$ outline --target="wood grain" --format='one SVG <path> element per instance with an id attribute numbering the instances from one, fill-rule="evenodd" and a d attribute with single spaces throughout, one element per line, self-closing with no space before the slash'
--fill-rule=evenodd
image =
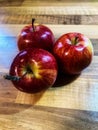
<path id="1" fill-rule="evenodd" d="M 97 98 L 98 100 L 98 93 L 97 95 L 98 87 L 97 83 L 98 81 L 98 71 L 97 67 L 98 61 L 97 63 L 98 59 L 96 55 L 91 65 L 78 77 L 72 77 L 60 76 L 56 82 L 54 86 L 45 92 L 44 93 L 30 94 L 23 93 L 19 91 L 18 92 L 17 98 L 14 99 L 14 100 L 16 103 L 37 105 L 46 106 L 65 108 L 70 108 L 82 110 L 87 110 L 98 111 Z M 5 97 L 3 92 L 3 95 L 6 102 L 6 94 L 8 89 L 10 93 L 9 96 L 13 94 L 13 96 L 15 91 L 14 90 L 11 94 L 11 89 L 10 90 L 9 85 L 9 83 L 11 88 L 13 88 L 15 86 L 11 85 L 10 80 L 8 84 L 7 85 L 4 79 L 2 81 L 4 85 L 5 83 L 7 90 L 6 88 Z M 1 89 L 1 94 L 3 91 L 3 89 Z M 2 84 L 2 88 L 4 87 Z M 4 100 L 3 101 L 4 103 Z"/>
<path id="2" fill-rule="evenodd" d="M 58 25 L 54 24 L 55 25 L 47 24 L 43 24 L 49 27 L 53 32 L 55 36 L 56 40 L 58 38 L 65 33 L 72 32 L 76 32 L 74 31 L 82 33 L 87 36 L 91 39 L 94 39 L 94 43 L 96 39 L 97 41 L 98 35 L 98 25 L 63 25 L 59 24 L 61 25 L 56 24 Z M 22 28 L 28 24 L 0 24 L 0 30 L 1 28 L 0 35 L 0 36 L 3 40 L 3 37 L 7 37 L 5 38 L 10 37 L 8 38 L 13 37 L 17 37 Z M 36 21 L 35 24 L 37 23 Z M 58 30 L 60 31 L 57 31 Z M 90 30 L 92 31 L 89 31 Z M 16 40 L 17 42 L 17 39 Z"/>
<path id="3" fill-rule="evenodd" d="M 0 103 L 0 130 L 12 130 L 10 129 L 18 130 L 16 129 L 23 130 L 45 130 L 43 129 L 52 130 L 97 130 L 98 128 L 98 112 L 85 111 L 68 109 L 62 109 L 57 108 L 55 109 L 51 107 L 47 107 L 35 106 L 34 107 L 29 105 L 24 105 L 8 103 Z M 6 110 L 7 108 L 7 112 Z"/>
<path id="4" fill-rule="evenodd" d="M 0 0 L 0 6 L 36 6 L 34 5 L 39 6 L 39 5 L 42 6 L 47 6 L 47 0 L 42 0 L 44 1 L 38 0 L 18 0 L 20 1 L 14 0 L 15 1 L 11 0 Z M 78 0 L 80 1 L 76 0 L 72 1 L 74 0 L 48 0 L 48 5 L 51 6 L 58 6 L 56 5 L 62 6 L 62 5 L 66 6 L 71 5 L 81 5 L 79 4 L 84 5 L 94 5 L 94 6 L 98 5 L 98 1 L 96 0 Z"/>
<path id="5" fill-rule="evenodd" d="M 98 0 L 79 0 L 81 1 L 75 0 L 48 0 L 48 4 L 46 0 L 41 1 L 39 0 L 0 0 L 0 130 L 44 130 L 98 130 L 98 66 L 98 6 Z M 55 35 L 56 39 L 63 34 L 69 32 L 75 31 L 80 32 L 88 36 L 91 40 L 93 44 L 94 48 L 94 57 L 92 62 L 90 66 L 84 70 L 82 74 L 76 77 L 59 75 L 56 82 L 53 87 L 44 92 L 39 93 L 35 94 L 29 94 L 23 93 L 17 90 L 10 81 L 4 79 L 4 75 L 9 72 L 9 69 L 14 57 L 19 52 L 17 46 L 17 37 L 20 31 L 26 24 L 30 24 L 32 17 L 36 18 L 36 22 L 39 23 L 46 24 L 50 28 L 51 28 Z"/>
<path id="6" fill-rule="evenodd" d="M 77 2 L 77 0 L 74 1 L 74 2 L 71 0 L 70 1 L 66 0 L 67 1 L 62 0 L 58 1 L 59 0 L 49 0 L 48 5 L 47 7 L 47 1 L 43 0 L 45 1 L 36 0 L 38 1 L 26 0 L 15 1 L 9 0 L 11 1 L 4 0 L 0 0 L 0 23 L 11 24 L 23 24 L 23 23 L 27 24 L 31 23 L 31 19 L 32 17 L 36 18 L 38 23 L 43 23 L 44 20 L 44 24 L 85 24 L 89 25 L 94 24 L 98 25 L 98 2 L 93 2 L 89 0 L 87 1 L 81 1 Z"/>
<path id="7" fill-rule="evenodd" d="M 3 77 L 4 73 L 8 73 L 10 66 L 11 62 L 12 64 L 13 59 L 18 52 L 17 43 L 17 36 L 19 32 L 24 25 L 18 25 L 14 24 L 16 25 L 0 25 L 0 29 L 3 30 L 0 34 L 1 39 L 0 50 L 0 67 L 1 75 L 0 80 L 1 80 L 0 84 L 1 92 L 1 99 L 0 97 L 1 102 L 2 102 L 6 101 L 7 97 L 9 97 L 7 102 L 14 102 L 18 103 L 27 104 L 46 106 L 56 107 L 67 108 L 75 109 L 86 110 L 98 111 L 97 98 L 98 100 L 98 93 L 97 95 L 98 87 L 97 83 L 98 81 L 98 66 L 97 68 L 98 60 L 98 43 L 97 45 L 98 40 L 97 38 L 98 34 L 97 29 L 96 31 L 97 26 L 78 25 L 64 25 L 66 26 L 60 25 L 46 25 L 52 29 L 55 35 L 56 39 L 62 34 L 70 31 L 77 31 L 81 32 L 86 35 L 91 39 L 94 46 L 95 54 L 94 52 L 94 57 L 92 63 L 88 68 L 84 70 L 82 74 L 76 77 L 72 77 L 64 76 L 60 75 L 57 80 L 53 88 L 51 88 L 45 92 L 44 93 L 30 94 L 23 93 L 19 91 L 19 93 L 13 86 L 10 81 L 5 81 Z M 59 30 L 59 32 L 56 31 Z M 93 31 L 88 31 L 91 30 Z M 95 32 L 97 33 L 92 33 Z M 8 59 L 10 60 L 5 60 Z"/>
<path id="8" fill-rule="evenodd" d="M 98 130 L 98 69 L 98 30 L 98 4 L 97 0 L 79 0 L 81 1 L 76 0 L 72 1 L 73 0 L 48 0 L 48 5 L 46 0 L 41 1 L 39 0 L 0 0 L 0 130 L 44 130 Z M 40 23 L 45 24 L 51 28 L 55 35 L 56 40 L 60 35 L 68 32 L 77 31 L 82 33 L 88 36 L 91 40 L 93 44 L 94 48 L 94 57 L 92 62 L 90 66 L 84 70 L 82 74 L 76 77 L 59 75 L 56 82 L 53 87 L 44 92 L 39 93 L 35 94 L 29 94 L 23 93 L 17 90 L 10 81 L 4 79 L 4 75 L 9 72 L 9 69 L 14 57 L 19 52 L 17 46 L 17 37 L 20 31 L 26 24 L 30 24 L 32 17 L 36 18 L 36 22 Z"/>
<path id="9" fill-rule="evenodd" d="M 0 23 L 7 24 L 27 24 L 31 23 L 31 19 L 34 18 L 36 18 L 36 21 L 39 23 L 50 24 L 79 24 L 90 25 L 94 24 L 98 25 L 98 11 L 97 7 L 89 6 L 59 6 L 61 7 L 57 6 L 56 7 L 52 6 L 42 6 L 26 7 L 23 6 L 21 7 L 14 6 L 16 7 L 0 7 Z"/>

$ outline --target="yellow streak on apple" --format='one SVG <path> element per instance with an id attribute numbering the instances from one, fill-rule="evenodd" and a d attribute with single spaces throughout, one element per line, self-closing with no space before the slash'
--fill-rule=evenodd
<path id="1" fill-rule="evenodd" d="M 33 73 L 34 77 L 39 78 L 40 80 L 41 76 L 40 73 L 39 75 L 40 67 L 41 67 L 37 62 L 33 62 L 35 63 L 31 64 L 31 69 Z"/>

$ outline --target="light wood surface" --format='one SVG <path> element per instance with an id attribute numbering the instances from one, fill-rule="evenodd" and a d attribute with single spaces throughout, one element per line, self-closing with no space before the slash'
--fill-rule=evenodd
<path id="1" fill-rule="evenodd" d="M 1 0 L 0 5 L 0 23 L 21 24 L 26 23 L 30 23 L 32 17 L 36 18 L 37 22 L 42 23 L 44 22 L 46 24 L 83 24 L 83 25 L 86 24 L 86 25 L 90 24 L 98 24 L 98 4 L 97 0 L 96 0 L 92 2 L 92 0 L 73 0 L 75 1 L 69 0 L 59 0 L 61 1 L 55 0 L 49 0 L 47 5 L 47 1 L 46 0 L 42 1 L 38 0 L 27 0 L 13 1 Z"/>
<path id="2" fill-rule="evenodd" d="M 33 107 L 29 105 L 25 105 L 6 103 L 4 105 L 4 103 L 0 105 L 0 130 L 12 130 L 10 129 L 18 130 L 16 129 L 23 130 L 91 130 L 97 130 L 98 126 L 98 122 L 97 124 L 98 118 L 98 113 L 96 112 L 82 111 L 78 110 L 66 109 L 60 109 L 56 108 L 56 109 L 49 107 L 41 107 L 35 106 Z M 6 111 L 7 107 L 9 109 Z"/>
<path id="3" fill-rule="evenodd" d="M 90 25 L 94 24 L 98 25 L 98 7 L 92 6 L 87 6 L 83 5 L 83 6 L 78 5 L 70 6 L 71 5 L 67 6 L 62 5 L 64 6 L 39 6 L 23 7 L 25 6 L 19 7 L 16 6 L 12 7 L 0 7 L 1 14 L 0 21 L 1 25 L 2 23 L 9 24 L 23 24 L 23 23 L 27 24 L 31 23 L 31 18 L 36 18 L 36 22 L 47 24 L 76 24 Z"/>
<path id="4" fill-rule="evenodd" d="M 0 130 L 44 130 L 98 130 L 98 66 L 98 6 L 98 0 L 79 0 L 81 1 L 75 0 L 48 0 L 48 4 L 46 0 L 41 1 L 39 0 L 19 0 L 21 1 L 13 0 L 15 1 L 9 0 L 10 1 L 4 0 L 0 0 Z M 94 56 L 91 65 L 82 72 L 81 75 L 73 77 L 71 76 L 66 76 L 60 75 L 57 80 L 53 87 L 44 92 L 45 93 L 29 94 L 23 93 L 17 90 L 10 81 L 4 79 L 3 76 L 9 72 L 9 69 L 14 57 L 19 52 L 17 48 L 17 37 L 21 29 L 26 25 L 31 23 L 31 19 L 32 17 L 36 18 L 36 22 L 44 24 L 50 28 L 55 35 L 56 39 L 63 34 L 69 32 L 79 32 L 84 34 L 88 36 L 91 40 L 93 44 L 94 48 Z"/>
<path id="5" fill-rule="evenodd" d="M 65 108 L 76 109 L 85 110 L 89 110 L 98 111 L 98 107 L 97 103 L 98 99 L 98 95 L 97 92 L 98 88 L 97 84 L 98 80 L 98 67 L 97 69 L 98 59 L 97 55 L 98 49 L 98 44 L 97 46 L 98 39 L 95 44 L 94 39 L 97 39 L 98 33 L 96 30 L 96 28 L 98 28 L 97 24 L 96 26 L 92 25 L 93 26 L 79 25 L 54 25 L 45 25 L 48 26 L 54 32 L 56 39 L 63 34 L 72 31 L 76 31 L 82 33 L 86 35 L 91 39 L 94 46 L 94 50 L 96 50 L 96 52 L 93 58 L 92 64 L 87 68 L 84 70 L 82 74 L 77 77 L 64 77 L 60 75 L 59 79 L 58 79 L 60 83 L 53 86 L 55 87 L 50 89 L 44 93 L 32 94 L 26 94 L 19 91 L 14 101 L 17 103 L 28 104 L 33 104 L 44 106 L 58 107 Z M 2 74 L 3 76 L 3 73 L 8 73 L 9 69 L 14 57 L 15 57 L 18 52 L 17 43 L 17 36 L 23 26 L 24 28 L 24 25 L 1 25 L 0 27 L 2 31 L 2 35 L 1 33 L 0 36 L 2 36 L 3 40 L 1 39 L 3 43 L 3 45 L 1 42 L 0 53 L 1 53 L 0 60 L 1 58 L 0 67 L 0 71 Z M 1 79 L 3 83 L 0 85 L 5 85 L 9 88 L 7 89 L 13 88 L 13 85 L 9 82 L 11 81 L 6 81 L 3 79 Z M 9 37 L 9 38 L 6 44 L 7 37 Z M 95 34 L 91 33 L 93 32 L 97 32 Z M 67 79 L 69 83 L 65 83 L 67 82 Z M 9 59 L 9 61 L 7 60 L 5 59 Z M 1 78 L 3 78 L 2 75 Z M 58 32 L 56 31 L 59 30 Z M 88 31 L 91 30 L 93 31 Z M 70 79 L 71 81 L 68 80 Z M 3 50 L 2 48 L 3 46 Z M 62 82 L 63 80 L 63 84 Z"/>

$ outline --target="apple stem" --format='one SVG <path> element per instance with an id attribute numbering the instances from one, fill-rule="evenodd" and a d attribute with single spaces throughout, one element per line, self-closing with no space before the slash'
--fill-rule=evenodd
<path id="1" fill-rule="evenodd" d="M 32 27 L 34 32 L 35 30 L 34 24 L 35 20 L 36 19 L 32 18 Z"/>
<path id="2" fill-rule="evenodd" d="M 76 37 L 75 40 L 75 44 L 77 44 L 78 37 Z"/>
<path id="3" fill-rule="evenodd" d="M 25 74 L 21 76 L 23 77 L 14 76 L 10 75 L 4 75 L 4 78 L 8 80 L 14 81 L 18 81 L 22 78 L 28 73 L 26 72 L 27 73 L 23 73 Z"/>
<path id="4" fill-rule="evenodd" d="M 72 39 L 72 44 L 75 45 L 77 44 L 78 37 L 74 37 L 76 38 Z"/>
<path id="5" fill-rule="evenodd" d="M 17 81 L 21 80 L 20 79 L 20 77 L 9 75 L 5 75 L 4 78 L 8 80 Z"/>

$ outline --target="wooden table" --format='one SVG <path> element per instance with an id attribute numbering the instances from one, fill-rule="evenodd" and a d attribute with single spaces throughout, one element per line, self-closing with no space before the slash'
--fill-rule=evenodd
<path id="1" fill-rule="evenodd" d="M 78 2 L 64 1 L 65 0 L 58 1 L 50 0 L 48 5 L 46 1 L 41 2 L 38 0 L 34 2 L 30 0 L 20 1 L 6 1 L 0 0 L 0 130 L 44 130 L 98 130 L 98 66 L 98 7 L 98 1 L 93 2 L 89 0 L 84 2 L 82 1 Z M 64 33 L 76 31 L 84 34 L 88 36 L 91 40 L 93 44 L 94 48 L 94 55 L 93 60 L 90 66 L 83 71 L 80 76 L 74 77 L 66 77 L 60 76 L 57 80 L 55 85 L 44 93 L 30 94 L 23 93 L 15 89 L 15 88 L 11 82 L 3 78 L 4 75 L 9 72 L 9 69 L 14 57 L 19 52 L 17 46 L 17 37 L 20 31 L 25 25 L 30 23 L 32 17 L 36 17 L 36 21 L 46 25 L 51 28 L 55 35 L 56 39 Z"/>

